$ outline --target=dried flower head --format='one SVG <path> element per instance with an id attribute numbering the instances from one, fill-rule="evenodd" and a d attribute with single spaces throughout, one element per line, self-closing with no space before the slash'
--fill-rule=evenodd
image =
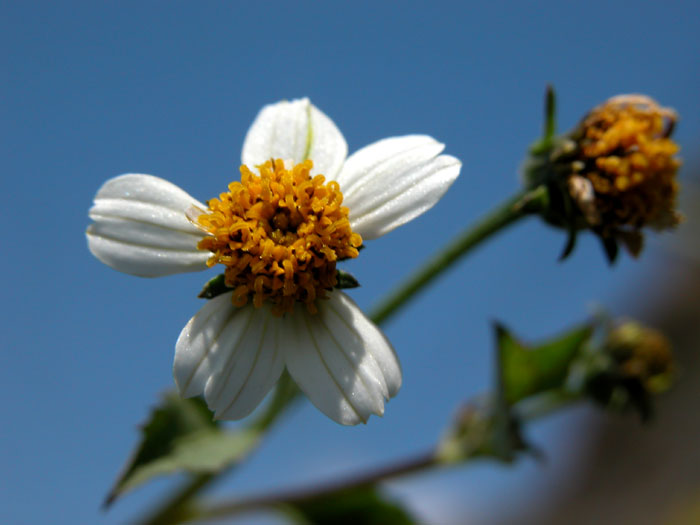
<path id="1" fill-rule="evenodd" d="M 547 131 L 545 137 L 534 146 L 525 173 L 529 186 L 546 184 L 550 191 L 551 205 L 545 216 L 548 222 L 570 230 L 570 240 L 564 252 L 565 257 L 573 249 L 576 231 L 589 229 L 599 236 L 611 261 L 615 260 L 620 242 L 634 257 L 640 253 L 643 245 L 643 228 L 663 230 L 675 227 L 682 219 L 676 208 L 678 185 L 676 176 L 681 163 L 677 156 L 680 147 L 670 138 L 678 117 L 672 109 L 662 107 L 648 96 L 634 94 L 614 96 L 588 113 L 574 130 L 562 136 L 554 137 L 554 96 L 551 90 L 548 94 Z"/>
<path id="2" fill-rule="evenodd" d="M 621 95 L 610 99 L 592 111 L 582 122 L 571 138 L 577 143 L 577 162 L 572 163 L 576 171 L 567 179 L 570 193 L 590 227 L 603 237 L 618 237 L 636 256 L 641 248 L 641 228 L 648 227 L 659 230 L 671 228 L 680 223 L 680 216 L 675 210 L 678 187 L 676 173 L 681 164 L 676 155 L 680 147 L 670 138 L 677 118 L 673 110 L 661 107 L 651 98 L 641 95 Z"/>

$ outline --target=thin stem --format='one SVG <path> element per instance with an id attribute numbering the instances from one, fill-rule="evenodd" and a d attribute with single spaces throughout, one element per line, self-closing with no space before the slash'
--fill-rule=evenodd
<path id="1" fill-rule="evenodd" d="M 459 235 L 435 256 L 392 292 L 374 309 L 370 317 L 375 323 L 380 324 L 393 315 L 428 284 L 446 270 L 459 259 L 492 235 L 527 215 L 541 211 L 545 203 L 547 196 L 544 186 L 538 188 L 520 193 L 505 202 L 486 215 L 482 219 Z"/>
<path id="2" fill-rule="evenodd" d="M 378 482 L 408 475 L 425 470 L 438 464 L 435 452 L 431 451 L 397 463 L 335 482 L 327 482 L 313 486 L 300 489 L 293 489 L 249 499 L 216 505 L 213 505 L 200 509 L 197 515 L 197 519 L 209 519 L 219 517 L 229 516 L 243 512 L 279 505 L 290 505 L 299 504 L 317 498 L 371 486 Z"/>
<path id="3" fill-rule="evenodd" d="M 146 516 L 140 519 L 138 523 L 142 525 L 167 525 L 184 522 L 200 513 L 189 508 L 189 504 L 197 494 L 205 487 L 209 485 L 217 479 L 216 473 L 194 475 L 180 486 L 180 487 L 174 494 Z"/>
<path id="4" fill-rule="evenodd" d="M 278 492 L 251 498 L 211 505 L 199 508 L 196 515 L 196 519 L 208 519 L 235 515 L 243 512 L 278 506 L 294 506 L 318 498 L 341 494 L 356 489 L 373 486 L 381 482 L 414 474 L 434 468 L 454 466 L 467 461 L 475 455 L 468 455 L 460 461 L 445 462 L 441 459 L 438 450 L 434 449 L 367 472 L 351 476 L 341 480 L 321 483 L 309 487 Z M 539 403 L 525 406 L 523 410 L 517 411 L 519 417 L 522 422 L 537 420 L 582 400 L 579 395 L 561 393 L 541 398 Z M 471 449 L 476 450 L 487 443 L 473 443 Z M 479 434 L 481 440 L 489 440 L 489 435 Z M 462 439 L 466 442 L 473 441 L 465 435 Z"/>

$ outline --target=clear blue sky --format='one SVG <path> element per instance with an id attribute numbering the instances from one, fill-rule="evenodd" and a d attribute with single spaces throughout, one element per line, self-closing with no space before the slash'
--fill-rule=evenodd
<path id="1" fill-rule="evenodd" d="M 364 285 L 352 295 L 367 308 L 459 230 L 518 188 L 517 169 L 525 149 L 541 129 L 541 102 L 545 84 L 552 81 L 559 93 L 561 128 L 573 126 L 585 110 L 619 92 L 645 92 L 682 114 L 677 137 L 689 159 L 700 136 L 699 3 L 691 2 L 353 2 L 342 8 L 340 2 L 3 2 L 0 22 L 0 82 L 2 185 L 3 304 L 0 391 L 3 401 L 0 435 L 0 519 L 3 523 L 122 523 L 170 485 L 164 481 L 129 495 L 105 515 L 98 507 L 137 438 L 136 428 L 162 391 L 174 387 L 171 372 L 175 338 L 202 301 L 194 297 L 206 276 L 198 274 L 146 280 L 118 274 L 90 256 L 83 236 L 93 195 L 105 179 L 126 172 L 151 173 L 171 180 L 202 201 L 216 195 L 236 176 L 244 134 L 261 106 L 281 99 L 307 96 L 337 123 L 352 150 L 387 136 L 424 132 L 447 144 L 446 152 L 463 159 L 462 175 L 438 206 L 416 221 L 371 244 L 349 268 Z M 633 287 L 652 257 L 636 263 L 625 257 L 610 271 L 595 240 L 586 237 L 569 262 L 556 263 L 564 236 L 532 220 L 502 235 L 457 266 L 385 328 L 401 357 L 404 373 L 403 391 L 388 404 L 386 416 L 359 428 L 341 428 L 308 405 L 287 417 L 253 461 L 217 489 L 220 494 L 247 493 L 389 460 L 432 445 L 460 401 L 487 388 L 493 371 L 490 321 L 498 318 L 529 339 L 545 336 L 585 317 L 591 301 L 616 306 L 620 292 Z M 395 491 L 421 510 L 435 502 L 482 517 L 495 500 L 530 497 L 576 450 L 571 440 L 557 440 L 572 419 L 565 417 L 536 428 L 533 436 L 553 454 L 545 467 L 526 461 L 513 471 L 490 465 L 397 485 Z"/>

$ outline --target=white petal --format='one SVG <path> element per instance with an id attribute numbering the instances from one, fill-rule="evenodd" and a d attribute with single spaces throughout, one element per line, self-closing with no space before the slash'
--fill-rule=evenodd
<path id="1" fill-rule="evenodd" d="M 174 377 L 181 395 L 188 397 L 204 392 L 207 405 L 214 411 L 216 419 L 240 419 L 251 413 L 259 404 L 279 378 L 285 364 L 279 349 L 277 323 L 279 319 L 272 316 L 268 308 L 255 309 L 252 305 L 240 308 L 231 304 L 231 294 L 227 293 L 210 300 L 188 323 L 178 338 L 174 363 Z"/>
<path id="2" fill-rule="evenodd" d="M 349 218 L 353 229 L 365 239 L 375 239 L 420 215 L 437 203 L 457 177 L 461 168 L 461 161 L 445 154 L 438 156 L 445 146 L 428 136 L 413 135 L 381 140 L 358 151 L 348 158 L 338 179 L 344 198 L 344 203 L 350 210 Z"/>
<path id="3" fill-rule="evenodd" d="M 311 316 L 303 307 L 297 307 L 293 314 L 288 316 L 292 327 L 286 335 L 285 358 L 289 373 L 316 407 L 338 423 L 349 425 L 366 422 L 371 414 L 383 415 L 385 401 L 396 394 L 401 384 L 401 369 L 393 348 L 381 331 L 368 319 L 348 296 L 339 291 L 333 291 L 328 301 L 318 301 L 319 313 Z"/>
<path id="4" fill-rule="evenodd" d="M 151 175 L 127 174 L 108 180 L 98 191 L 89 215 L 95 222 L 89 226 L 86 233 L 90 251 L 101 261 L 117 270 L 139 276 L 152 277 L 206 269 L 206 261 L 210 254 L 197 249 L 197 244 L 203 235 L 185 216 L 185 210 L 190 206 L 206 207 L 172 183 Z"/>
<path id="5" fill-rule="evenodd" d="M 265 106 L 259 113 L 248 132 L 244 142 L 242 153 L 242 162 L 251 168 L 273 158 L 288 159 L 298 163 L 310 158 L 314 164 L 313 174 L 324 174 L 329 180 L 336 177 L 347 155 L 347 145 L 343 136 L 330 118 L 304 98 L 291 101 L 285 101 Z"/>
<path id="6" fill-rule="evenodd" d="M 231 293 L 226 293 L 207 301 L 204 305 L 182 330 L 177 341 L 173 368 L 175 381 L 182 396 L 189 397 L 201 394 L 204 390 L 206 382 L 226 355 L 226 348 L 232 346 L 230 341 L 222 341 L 221 337 L 224 331 L 228 327 L 232 329 L 224 335 L 233 337 L 242 332 L 249 322 L 253 311 L 249 308 L 236 308 L 231 301 Z"/>

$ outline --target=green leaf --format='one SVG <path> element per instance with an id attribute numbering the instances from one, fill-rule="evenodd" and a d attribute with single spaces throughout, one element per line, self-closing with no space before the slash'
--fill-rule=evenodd
<path id="1" fill-rule="evenodd" d="M 259 437 L 259 432 L 246 428 L 231 432 L 224 432 L 212 418 L 212 414 L 201 399 L 183 399 L 174 393 L 169 393 L 164 396 L 162 403 L 152 411 L 148 421 L 142 428 L 142 439 L 135 452 L 106 498 L 105 506 L 109 505 L 125 492 L 158 475 L 170 474 L 182 470 L 199 473 L 215 472 L 243 458 L 255 445 Z"/>
<path id="2" fill-rule="evenodd" d="M 290 517 L 299 524 L 328 525 L 354 525 L 358 524 L 369 525 L 412 525 L 417 523 L 404 508 L 397 504 L 389 501 L 374 487 L 370 486 L 335 493 L 297 502 L 287 508 Z"/>
<path id="3" fill-rule="evenodd" d="M 593 329 L 591 325 L 579 326 L 554 339 L 533 347 L 528 347 L 516 340 L 504 326 L 497 323 L 495 327 L 497 340 L 502 394 L 507 405 L 512 405 L 524 398 L 550 390 L 563 388 L 567 378 L 570 365 L 580 354 L 584 345 L 592 337 Z"/>
<path id="4" fill-rule="evenodd" d="M 215 473 L 242 461 L 258 444 L 267 429 L 277 418 L 284 408 L 298 397 L 299 390 L 286 372 L 280 379 L 272 397 L 259 417 L 232 431 L 224 431 L 215 420 L 203 400 L 199 398 L 183 399 L 176 393 L 165 394 L 160 405 L 153 410 L 142 430 L 141 442 L 106 498 L 104 505 L 108 506 L 127 491 L 157 476 L 183 471 L 195 474 L 208 474 Z"/>

